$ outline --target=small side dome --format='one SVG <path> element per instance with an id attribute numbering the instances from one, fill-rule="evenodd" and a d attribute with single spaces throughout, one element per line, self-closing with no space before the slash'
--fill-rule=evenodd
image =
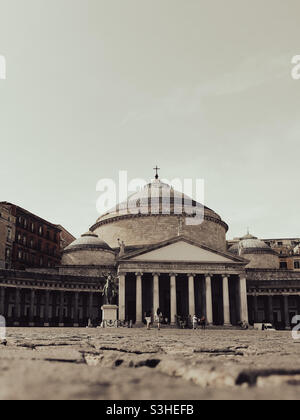
<path id="1" fill-rule="evenodd" d="M 104 241 L 96 234 L 89 231 L 73 242 L 68 247 L 64 249 L 62 256 L 62 266 L 101 266 L 114 265 L 116 256 L 114 251 L 110 248 L 108 244 Z"/>
<path id="2" fill-rule="evenodd" d="M 84 234 L 79 238 L 72 243 L 67 247 L 66 246 L 65 251 L 71 250 L 77 248 L 97 248 L 101 249 L 112 250 L 106 242 L 101 239 L 100 239 L 98 235 L 90 231 L 88 231 L 88 232 Z"/>
<path id="3" fill-rule="evenodd" d="M 271 247 L 264 242 L 256 238 L 252 238 L 254 239 L 242 239 L 242 241 L 240 241 L 239 246 L 243 251 L 243 253 L 250 252 L 250 253 L 254 250 L 260 250 L 265 252 L 268 253 L 277 254 L 271 248 Z"/>
<path id="4" fill-rule="evenodd" d="M 243 240 L 258 239 L 258 238 L 250 234 L 249 230 L 248 233 L 241 239 Z"/>
<path id="5" fill-rule="evenodd" d="M 238 255 L 239 253 L 239 242 L 237 242 L 228 249 L 229 252 L 235 255 Z"/>
<path id="6" fill-rule="evenodd" d="M 268 245 L 264 242 L 256 237 L 252 235 L 248 232 L 249 233 L 245 236 L 238 242 L 230 247 L 229 250 L 231 253 L 245 258 L 251 262 L 247 266 L 247 268 L 268 269 L 280 269 L 280 263 L 278 254 Z"/>

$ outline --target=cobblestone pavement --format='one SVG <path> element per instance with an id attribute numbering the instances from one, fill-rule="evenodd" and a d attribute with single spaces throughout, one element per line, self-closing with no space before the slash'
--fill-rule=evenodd
<path id="1" fill-rule="evenodd" d="M 134 399 L 181 399 L 188 400 L 211 399 L 298 399 L 300 394 L 300 341 L 294 341 L 290 332 L 273 332 L 214 330 L 202 331 L 166 330 L 122 329 L 113 330 L 91 329 L 8 329 L 7 338 L 8 342 L 7 346 L 0 345 L 0 399 Z"/>

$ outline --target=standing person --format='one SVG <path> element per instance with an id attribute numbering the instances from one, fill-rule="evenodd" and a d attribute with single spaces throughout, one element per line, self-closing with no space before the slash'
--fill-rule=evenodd
<path id="1" fill-rule="evenodd" d="M 193 330 L 196 330 L 198 325 L 198 319 L 196 315 L 194 315 L 192 321 L 193 326 Z"/>
<path id="2" fill-rule="evenodd" d="M 147 311 L 145 319 L 147 324 L 147 330 L 150 330 L 151 329 L 151 325 L 152 321 L 151 314 L 152 313 L 148 312 Z"/>
<path id="3" fill-rule="evenodd" d="M 157 322 L 158 328 L 159 331 L 161 327 L 161 321 L 163 318 L 162 312 L 161 312 L 160 308 L 158 308 L 155 314 L 155 322 Z"/>
<path id="4" fill-rule="evenodd" d="M 201 326 L 204 331 L 206 328 L 206 318 L 203 316 L 200 321 Z"/>

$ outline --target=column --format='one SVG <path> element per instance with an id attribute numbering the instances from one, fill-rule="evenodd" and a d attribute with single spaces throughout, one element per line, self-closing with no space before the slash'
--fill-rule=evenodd
<path id="1" fill-rule="evenodd" d="M 15 315 L 14 326 L 18 326 L 20 325 L 21 311 L 21 290 L 18 288 L 16 288 L 15 293 Z"/>
<path id="2" fill-rule="evenodd" d="M 34 311 L 35 295 L 35 291 L 33 288 L 31 291 L 30 300 L 30 304 L 29 321 L 29 326 L 34 326 Z"/>
<path id="3" fill-rule="evenodd" d="M 142 310 L 142 273 L 136 273 L 136 324 L 142 324 L 143 317 Z"/>
<path id="4" fill-rule="evenodd" d="M 89 295 L 88 312 L 88 317 L 92 322 L 93 318 L 93 292 L 90 292 Z"/>
<path id="5" fill-rule="evenodd" d="M 38 319 L 38 324 L 41 318 L 41 291 L 37 291 L 36 294 L 36 316 Z"/>
<path id="6" fill-rule="evenodd" d="M 160 308 L 159 289 L 159 273 L 153 273 L 153 313 L 155 314 L 157 310 L 158 309 Z"/>
<path id="7" fill-rule="evenodd" d="M 288 331 L 289 330 L 291 326 L 290 327 L 289 310 L 288 296 L 286 294 L 283 298 L 284 306 L 284 311 L 285 327 Z"/>
<path id="8" fill-rule="evenodd" d="M 247 294 L 247 290 L 246 275 L 242 273 L 239 277 L 239 282 L 240 302 L 240 321 L 248 324 L 249 322 L 248 309 Z"/>
<path id="9" fill-rule="evenodd" d="M 79 327 L 79 318 L 78 314 L 79 310 L 79 292 L 75 292 L 74 295 L 74 321 L 73 326 L 75 327 Z"/>
<path id="10" fill-rule="evenodd" d="M 253 306 L 254 316 L 253 320 L 254 318 L 254 323 L 257 323 L 258 321 L 258 299 L 257 295 L 254 295 L 253 298 Z"/>
<path id="11" fill-rule="evenodd" d="M 189 302 L 189 314 L 192 318 L 195 314 L 195 295 L 194 280 L 195 274 L 189 274 L 188 277 L 188 284 Z"/>
<path id="12" fill-rule="evenodd" d="M 64 297 L 65 299 L 64 291 L 61 291 L 60 294 L 59 314 L 59 327 L 63 327 L 64 325 Z"/>
<path id="13" fill-rule="evenodd" d="M 125 290 L 126 278 L 126 274 L 120 274 L 119 277 L 119 320 L 121 321 L 125 321 L 126 316 L 125 311 Z"/>
<path id="14" fill-rule="evenodd" d="M 213 324 L 213 310 L 212 291 L 212 287 L 211 283 L 212 275 L 208 274 L 207 273 L 205 281 L 206 289 L 206 320 L 208 325 Z"/>
<path id="15" fill-rule="evenodd" d="M 46 290 L 45 295 L 45 305 L 44 322 L 44 326 L 47 327 L 51 324 L 49 324 L 50 314 L 50 291 L 48 290 Z"/>
<path id="16" fill-rule="evenodd" d="M 230 305 L 229 286 L 229 280 L 227 275 L 223 275 L 223 298 L 224 318 L 224 325 L 231 325 L 230 312 Z"/>
<path id="17" fill-rule="evenodd" d="M 176 281 L 176 277 L 177 275 L 172 273 L 171 275 L 170 273 L 170 299 L 171 319 L 171 325 L 176 325 L 177 305 L 177 298 Z"/>
<path id="18" fill-rule="evenodd" d="M 268 322 L 270 322 L 273 326 L 274 322 L 274 318 L 273 303 L 273 296 L 269 296 L 267 297 L 268 299 Z"/>
<path id="19" fill-rule="evenodd" d="M 0 315 L 5 316 L 5 289 L 6 288 L 2 287 L 0 289 Z"/>
<path id="20" fill-rule="evenodd" d="M 297 298 L 297 315 L 300 315 L 300 297 L 298 294 L 296 298 Z"/>

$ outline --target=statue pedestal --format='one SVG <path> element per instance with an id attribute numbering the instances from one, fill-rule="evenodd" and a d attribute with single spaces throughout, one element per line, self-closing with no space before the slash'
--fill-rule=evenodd
<path id="1" fill-rule="evenodd" d="M 118 316 L 117 318 L 118 306 L 116 305 L 103 305 L 101 309 L 102 309 L 102 327 L 105 328 L 117 328 L 118 326 Z"/>

